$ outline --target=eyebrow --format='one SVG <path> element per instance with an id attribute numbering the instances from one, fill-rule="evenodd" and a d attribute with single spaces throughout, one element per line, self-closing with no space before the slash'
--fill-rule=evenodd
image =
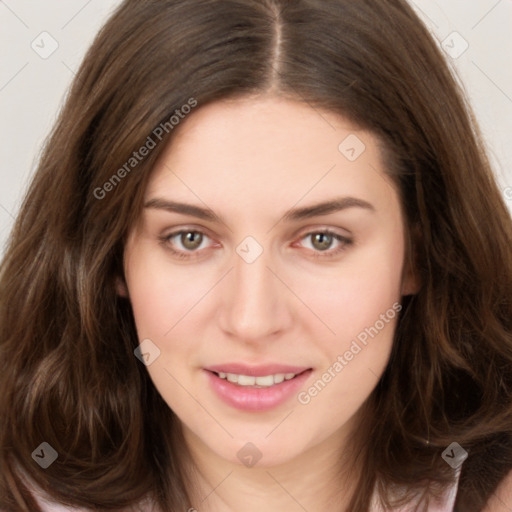
<path id="1" fill-rule="evenodd" d="M 361 208 L 372 212 L 376 212 L 374 206 L 368 202 L 358 198 L 352 197 L 342 197 L 300 208 L 293 208 L 289 210 L 283 215 L 281 220 L 291 222 L 330 214 L 351 208 Z M 221 223 L 225 224 L 224 220 L 218 215 L 210 209 L 197 206 L 190 204 L 173 201 L 161 198 L 154 198 L 147 201 L 144 205 L 145 208 L 164 210 L 168 211 L 196 217 L 203 220 Z"/>

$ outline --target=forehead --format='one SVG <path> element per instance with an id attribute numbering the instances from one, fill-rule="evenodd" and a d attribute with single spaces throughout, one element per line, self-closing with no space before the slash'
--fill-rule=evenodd
<path id="1" fill-rule="evenodd" d="M 305 103 L 273 97 L 254 97 L 212 103 L 199 108 L 185 120 L 155 166 L 145 198 L 167 194 L 178 200 L 208 198 L 209 202 L 228 208 L 228 201 L 243 201 L 247 208 L 259 207 L 259 211 L 274 207 L 277 201 L 289 207 L 303 199 L 313 202 L 335 195 L 361 196 L 364 200 L 383 201 L 389 200 L 391 182 L 384 172 L 378 139 L 368 131 L 362 130 L 338 114 L 319 110 Z"/>

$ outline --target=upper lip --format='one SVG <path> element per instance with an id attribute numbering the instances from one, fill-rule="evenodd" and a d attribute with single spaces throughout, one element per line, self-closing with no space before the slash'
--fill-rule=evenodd
<path id="1" fill-rule="evenodd" d="M 233 362 L 205 367 L 204 369 L 211 372 L 220 373 L 229 373 L 248 376 L 256 376 L 254 377 L 281 374 L 286 374 L 290 373 L 299 374 L 310 369 L 309 367 L 299 366 L 292 366 L 272 363 L 252 366 L 246 364 Z"/>

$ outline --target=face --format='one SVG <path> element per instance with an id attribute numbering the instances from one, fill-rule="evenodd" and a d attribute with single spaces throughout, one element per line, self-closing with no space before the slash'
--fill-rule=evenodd
<path id="1" fill-rule="evenodd" d="M 404 222 L 396 189 L 384 172 L 376 138 L 333 113 L 320 112 L 300 103 L 269 96 L 220 102 L 203 107 L 190 116 L 155 167 L 145 194 L 145 207 L 139 223 L 131 232 L 125 250 L 126 292 L 131 300 L 139 339 L 148 359 L 147 371 L 163 399 L 181 420 L 188 441 L 238 465 L 261 456 L 259 466 L 283 464 L 330 440 L 339 439 L 355 428 L 354 419 L 380 378 L 389 357 L 402 296 L 413 292 L 414 279 L 404 267 L 405 245 Z"/>

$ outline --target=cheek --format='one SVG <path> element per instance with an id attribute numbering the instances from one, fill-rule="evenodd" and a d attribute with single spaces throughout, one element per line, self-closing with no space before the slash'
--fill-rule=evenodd
<path id="1" fill-rule="evenodd" d="M 197 277 L 195 281 L 182 269 L 171 271 L 171 267 L 162 255 L 154 249 L 144 251 L 144 244 L 142 243 L 135 250 L 130 251 L 130 258 L 126 260 L 126 268 L 125 275 L 139 340 L 150 339 L 159 350 L 159 355 L 146 369 L 155 386 L 170 408 L 185 415 L 194 413 L 194 404 L 180 383 L 186 383 L 188 378 L 186 361 L 190 359 L 190 353 L 195 350 L 194 337 L 190 335 L 192 327 L 186 314 L 198 303 L 205 292 L 198 285 Z M 186 337 L 187 343 L 182 342 Z"/>
<path id="2" fill-rule="evenodd" d="M 348 256 L 336 270 L 312 282 L 306 282 L 302 291 L 308 298 L 308 303 L 323 321 L 334 332 L 326 333 L 325 328 L 312 318 L 308 325 L 312 336 L 324 357 L 315 382 L 305 390 L 300 403 L 307 404 L 334 425 L 346 420 L 364 403 L 376 385 L 386 366 L 393 346 L 394 334 L 400 310 L 400 293 L 403 258 L 403 245 L 400 233 L 395 237 L 385 236 Z M 315 336 L 322 328 L 323 335 Z"/>
<path id="3" fill-rule="evenodd" d="M 308 276 L 305 272 L 297 282 L 296 287 L 302 297 L 307 297 L 307 303 L 316 314 L 334 333 L 332 338 L 340 341 L 331 344 L 342 348 L 346 343 L 378 322 L 377 326 L 387 337 L 392 337 L 392 329 L 396 312 L 392 305 L 401 301 L 401 280 L 403 260 L 403 244 L 400 237 L 396 236 L 391 244 L 385 236 L 366 247 L 347 253 L 347 257 L 339 264 L 327 272 Z M 382 325 L 382 315 L 384 315 L 385 325 Z M 313 323 L 309 324 L 313 329 Z"/>
<path id="4" fill-rule="evenodd" d="M 156 249 L 145 251 L 141 250 L 132 252 L 127 268 L 126 279 L 138 333 L 142 337 L 153 337 L 164 341 L 174 328 L 201 299 L 207 290 L 208 277 L 197 273 L 192 273 L 184 268 L 173 268 L 166 259 L 165 254 L 160 254 Z"/>
<path id="5" fill-rule="evenodd" d="M 361 300 L 357 300 L 348 293 L 342 292 L 339 295 L 341 306 L 331 312 L 330 326 L 336 334 L 318 339 L 318 345 L 324 356 L 314 381 L 310 383 L 299 396 L 299 403 L 304 405 L 312 417 L 322 417 L 322 425 L 330 425 L 333 430 L 348 421 L 370 396 L 385 369 L 389 359 L 393 345 L 394 335 L 401 306 L 395 293 L 387 289 L 374 290 Z"/>
<path id="6" fill-rule="evenodd" d="M 134 316 L 139 339 L 150 338 L 153 340 L 162 339 L 165 334 L 172 326 L 172 316 L 171 312 L 175 310 L 168 307 L 169 301 L 168 293 L 157 283 L 152 281 L 149 277 L 139 281 L 135 280 L 128 283 L 130 294 L 130 299 Z"/>

